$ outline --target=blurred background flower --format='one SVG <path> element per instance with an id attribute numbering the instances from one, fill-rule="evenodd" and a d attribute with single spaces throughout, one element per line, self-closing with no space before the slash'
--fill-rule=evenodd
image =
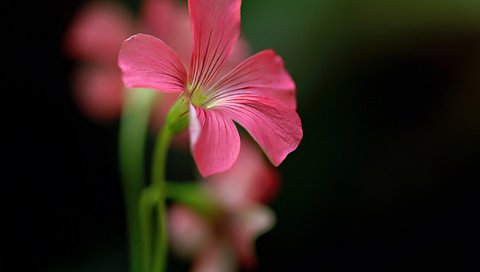
<path id="1" fill-rule="evenodd" d="M 79 62 L 78 67 L 74 67 L 77 71 L 72 73 L 72 81 L 73 97 L 79 108 L 86 116 L 96 121 L 110 121 L 118 119 L 121 113 L 124 87 L 121 78 L 121 73 L 117 64 L 118 52 L 123 41 L 136 31 L 132 15 L 127 8 L 116 2 L 95 1 L 85 6 L 75 16 L 65 34 L 64 43 L 65 51 L 68 56 Z"/>
<path id="2" fill-rule="evenodd" d="M 276 195 L 279 185 L 279 175 L 276 171 L 265 159 L 262 155 L 261 150 L 248 140 L 243 139 L 238 160 L 229 171 L 209 177 L 199 187 L 213 204 L 210 212 L 195 209 L 194 205 L 189 207 L 184 204 L 173 204 L 169 212 L 170 238 L 173 252 L 187 260 L 193 261 L 190 271 L 202 272 L 215 271 L 237 271 L 241 267 L 251 269 L 256 269 L 255 242 L 258 237 L 271 229 L 274 225 L 276 220 L 274 212 L 266 206 Z"/>
<path id="3" fill-rule="evenodd" d="M 479 271 L 477 246 L 480 241 L 476 216 L 479 207 L 480 115 L 480 2 L 473 0 L 380 1 L 328 0 L 270 0 L 254 1 L 244 0 L 242 8 L 242 30 L 254 53 L 265 48 L 273 48 L 281 55 L 298 88 L 298 110 L 301 117 L 305 135 L 299 148 L 277 169 L 282 177 L 282 186 L 271 205 L 277 216 L 277 226 L 257 239 L 258 271 L 408 271 L 413 269 L 463 271 Z M 118 176 L 116 145 L 117 121 L 101 125 L 93 122 L 80 112 L 73 99 L 70 77 L 77 64 L 63 52 L 63 37 L 76 16 L 90 1 L 78 0 L 58 1 L 33 2 L 27 10 L 22 4 L 9 3 L 6 27 L 14 30 L 6 36 L 10 62 L 4 66 L 10 71 L 4 91 L 17 97 L 9 101 L 17 107 L 6 115 L 14 133 L 6 148 L 8 164 L 4 191 L 10 196 L 23 196 L 5 205 L 12 214 L 13 227 L 6 232 L 13 240 L 8 251 L 23 258 L 21 262 L 15 262 L 17 271 L 126 271 L 127 253 L 122 196 Z M 186 181 L 196 174 L 189 155 L 171 151 L 168 177 Z M 126 0 L 120 2 L 134 14 L 141 10 L 139 1 Z M 172 271 L 188 271 L 184 264 L 172 262 Z M 18 23 L 27 19 L 27 26 Z"/>

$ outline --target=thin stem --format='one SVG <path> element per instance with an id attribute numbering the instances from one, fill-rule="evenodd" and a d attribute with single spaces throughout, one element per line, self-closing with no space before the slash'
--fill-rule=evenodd
<path id="1" fill-rule="evenodd" d="M 144 153 L 148 121 L 154 95 L 155 95 L 151 90 L 125 90 L 126 95 L 119 130 L 119 162 L 124 195 L 127 223 L 129 244 L 130 264 L 130 272 L 141 272 L 141 251 L 140 236 L 137 204 L 141 190 L 145 185 L 144 160 Z"/>
<path id="2" fill-rule="evenodd" d="M 162 272 L 166 271 L 166 266 L 168 250 L 168 239 L 167 228 L 165 186 L 165 179 L 166 159 L 168 151 L 168 147 L 172 138 L 172 134 L 166 125 L 158 135 L 156 140 L 153 160 L 152 169 L 152 185 L 155 190 L 157 190 L 159 198 L 157 202 L 157 222 L 156 226 L 157 234 L 155 237 L 155 241 L 153 255 L 153 272 Z"/>
<path id="3" fill-rule="evenodd" d="M 152 256 L 152 220 L 153 210 L 155 206 L 159 200 L 158 190 L 155 190 L 155 187 L 146 187 L 142 192 L 140 197 L 139 206 L 139 213 L 142 247 L 142 253 L 143 251 L 142 260 L 142 272 L 151 272 Z"/>
<path id="4" fill-rule="evenodd" d="M 200 214 L 207 217 L 216 217 L 219 213 L 218 205 L 204 186 L 203 186 L 201 181 L 196 181 L 172 182 L 166 181 L 166 197 L 176 202 L 186 206 L 194 210 Z"/>

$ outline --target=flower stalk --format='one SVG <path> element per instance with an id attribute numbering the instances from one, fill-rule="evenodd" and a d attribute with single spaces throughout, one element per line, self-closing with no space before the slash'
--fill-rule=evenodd
<path id="1" fill-rule="evenodd" d="M 158 198 L 156 209 L 157 213 L 155 230 L 158 232 L 154 236 L 152 272 L 162 272 L 166 271 L 166 266 L 168 250 L 168 241 L 167 224 L 165 188 L 166 178 L 166 159 L 168 152 L 168 148 L 173 135 L 167 125 L 165 126 L 158 135 L 156 140 L 153 160 L 152 169 L 152 177 L 151 175 L 153 189 L 157 192 Z"/>
<path id="2" fill-rule="evenodd" d="M 139 89 L 133 90 L 127 89 L 125 92 L 125 99 L 119 131 L 119 160 L 126 212 L 130 255 L 130 272 L 141 272 L 141 242 L 137 203 L 138 203 L 140 194 L 145 185 L 144 157 L 146 136 L 150 112 L 153 104 L 152 102 L 155 95 L 153 91 L 145 89 Z"/>

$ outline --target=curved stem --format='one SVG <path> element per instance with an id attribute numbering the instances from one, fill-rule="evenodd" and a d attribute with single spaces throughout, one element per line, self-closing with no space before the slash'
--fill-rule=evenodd
<path id="1" fill-rule="evenodd" d="M 207 217 L 216 217 L 219 213 L 218 205 L 212 197 L 210 193 L 200 181 L 168 182 L 167 180 L 166 185 L 166 197 L 176 202 L 186 206 L 194 210 L 200 214 Z"/>
<path id="2" fill-rule="evenodd" d="M 154 239 L 155 241 L 153 255 L 153 272 L 162 272 L 166 271 L 166 266 L 168 250 L 168 242 L 167 227 L 165 195 L 165 179 L 166 159 L 168 151 L 168 147 L 172 138 L 172 134 L 166 125 L 158 135 L 156 140 L 153 160 L 152 169 L 152 185 L 155 191 L 157 190 L 159 198 L 157 202 L 157 221 L 156 228 L 158 232 Z"/>
<path id="3" fill-rule="evenodd" d="M 152 107 L 152 103 L 155 93 L 150 90 L 127 90 L 125 92 L 125 98 L 119 131 L 119 161 L 121 178 L 122 182 L 126 212 L 129 244 L 130 264 L 130 272 L 141 272 L 141 247 L 137 205 L 140 193 L 145 184 L 144 155 L 146 136 L 150 111 Z"/>

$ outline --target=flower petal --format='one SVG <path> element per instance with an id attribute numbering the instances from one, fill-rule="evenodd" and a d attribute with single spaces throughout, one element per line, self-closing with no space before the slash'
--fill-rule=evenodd
<path id="1" fill-rule="evenodd" d="M 142 34 L 137 34 L 124 41 L 119 54 L 119 65 L 123 73 L 122 77 L 126 86 L 131 88 L 140 87 L 151 88 L 167 92 L 183 91 L 186 79 L 186 70 L 175 52 L 162 41 L 150 35 Z"/>
<path id="2" fill-rule="evenodd" d="M 170 16 L 169 29 L 165 38 L 165 42 L 171 46 L 182 60 L 187 68 L 190 61 L 193 45 L 193 39 L 192 35 L 190 18 L 188 13 L 188 9 L 186 7 L 175 5 L 171 12 Z"/>
<path id="3" fill-rule="evenodd" d="M 140 19 L 141 29 L 146 32 L 160 38 L 168 43 L 166 39 L 169 34 L 169 29 L 173 26 L 172 22 L 175 17 L 173 1 L 171 0 L 143 0 L 141 7 L 141 14 Z"/>
<path id="4" fill-rule="evenodd" d="M 275 213 L 269 208 L 263 205 L 253 205 L 246 209 L 245 209 L 239 213 L 232 219 L 230 233 L 234 247 L 240 259 L 241 264 L 245 267 L 250 268 L 256 265 L 255 247 L 254 242 L 259 236 L 272 229 L 276 221 Z"/>
<path id="5" fill-rule="evenodd" d="M 295 109 L 286 107 L 269 98 L 255 95 L 239 93 L 234 94 L 227 97 L 212 109 L 217 110 L 225 115 L 229 116 L 245 128 L 260 146 L 267 155 L 270 160 L 276 167 L 283 161 L 288 154 L 297 148 L 303 135 L 300 119 Z"/>
<path id="6" fill-rule="evenodd" d="M 123 41 L 133 33 L 133 21 L 128 11 L 122 6 L 113 2 L 92 2 L 83 8 L 81 12 L 76 15 L 67 32 L 65 38 L 65 49 L 68 54 L 78 60 L 87 61 L 91 61 L 105 65 L 116 65 L 118 55 L 118 51 Z"/>
<path id="7" fill-rule="evenodd" d="M 109 67 L 85 65 L 79 68 L 75 73 L 74 84 L 73 88 L 75 101 L 78 106 L 83 113 L 93 120 L 100 122 L 106 122 L 116 120 L 120 115 L 122 107 L 123 97 L 123 84 L 121 80 L 119 68 L 107 66 Z"/>
<path id="8" fill-rule="evenodd" d="M 233 47 L 231 52 L 226 61 L 225 68 L 226 69 L 228 73 L 229 72 L 247 58 L 250 54 L 251 49 L 250 45 L 244 37 L 240 36 L 237 40 L 237 41 Z"/>
<path id="9" fill-rule="evenodd" d="M 207 222 L 189 209 L 180 205 L 172 205 L 168 214 L 170 241 L 173 251 L 177 254 L 183 257 L 191 257 L 197 254 L 211 242 L 214 238 L 213 234 Z"/>
<path id="10" fill-rule="evenodd" d="M 206 177 L 216 173 L 222 172 L 230 168 L 238 157 L 240 146 L 240 139 L 238 131 L 235 125 L 231 119 L 214 110 L 205 110 L 201 108 L 190 105 L 190 128 L 191 150 L 201 176 Z"/>
<path id="11" fill-rule="evenodd" d="M 285 70 L 283 61 L 280 56 L 276 55 L 273 50 L 264 50 L 252 56 L 244 61 L 233 70 L 229 74 L 225 76 L 207 91 L 206 95 L 210 96 L 210 100 L 220 100 L 226 96 L 235 93 L 253 94 L 257 96 L 261 96 L 268 97 L 284 107 L 296 109 L 296 96 L 295 84 L 286 70 Z"/>
<path id="12" fill-rule="evenodd" d="M 209 98 L 203 102 L 205 107 L 221 111 L 242 125 L 260 145 L 274 165 L 278 166 L 290 152 L 296 149 L 303 135 L 300 119 L 296 111 L 295 90 L 295 84 L 285 69 L 282 60 L 271 50 L 265 50 L 247 59 L 208 90 L 205 95 Z"/>
<path id="13" fill-rule="evenodd" d="M 237 262 L 235 257 L 235 253 L 231 247 L 231 245 L 226 242 L 219 239 L 200 252 L 196 257 L 193 262 L 191 272 L 233 272 L 237 271 Z"/>
<path id="14" fill-rule="evenodd" d="M 199 85 L 206 89 L 218 73 L 222 65 L 228 56 L 240 33 L 240 10 L 241 0 L 189 0 L 189 6 L 192 23 L 192 28 L 194 36 L 194 45 L 190 67 L 189 81 L 191 82 L 194 91 Z"/>
<path id="15" fill-rule="evenodd" d="M 147 31 L 148 33 L 160 38 L 173 49 L 174 49 L 184 64 L 188 64 L 191 57 L 193 45 L 193 37 L 191 27 L 190 17 L 186 6 L 176 3 L 176 1 L 168 0 L 145 0 L 143 3 L 143 16 L 144 22 L 143 29 Z"/>
<path id="16" fill-rule="evenodd" d="M 250 140 L 246 138 L 242 138 L 241 143 L 241 149 L 238 158 L 233 166 L 230 170 L 211 176 L 206 183 L 206 185 L 223 208 L 231 212 L 235 212 L 243 209 L 251 204 L 270 200 L 276 194 L 279 184 L 279 176 L 275 169 L 266 161 L 258 147 Z"/>

